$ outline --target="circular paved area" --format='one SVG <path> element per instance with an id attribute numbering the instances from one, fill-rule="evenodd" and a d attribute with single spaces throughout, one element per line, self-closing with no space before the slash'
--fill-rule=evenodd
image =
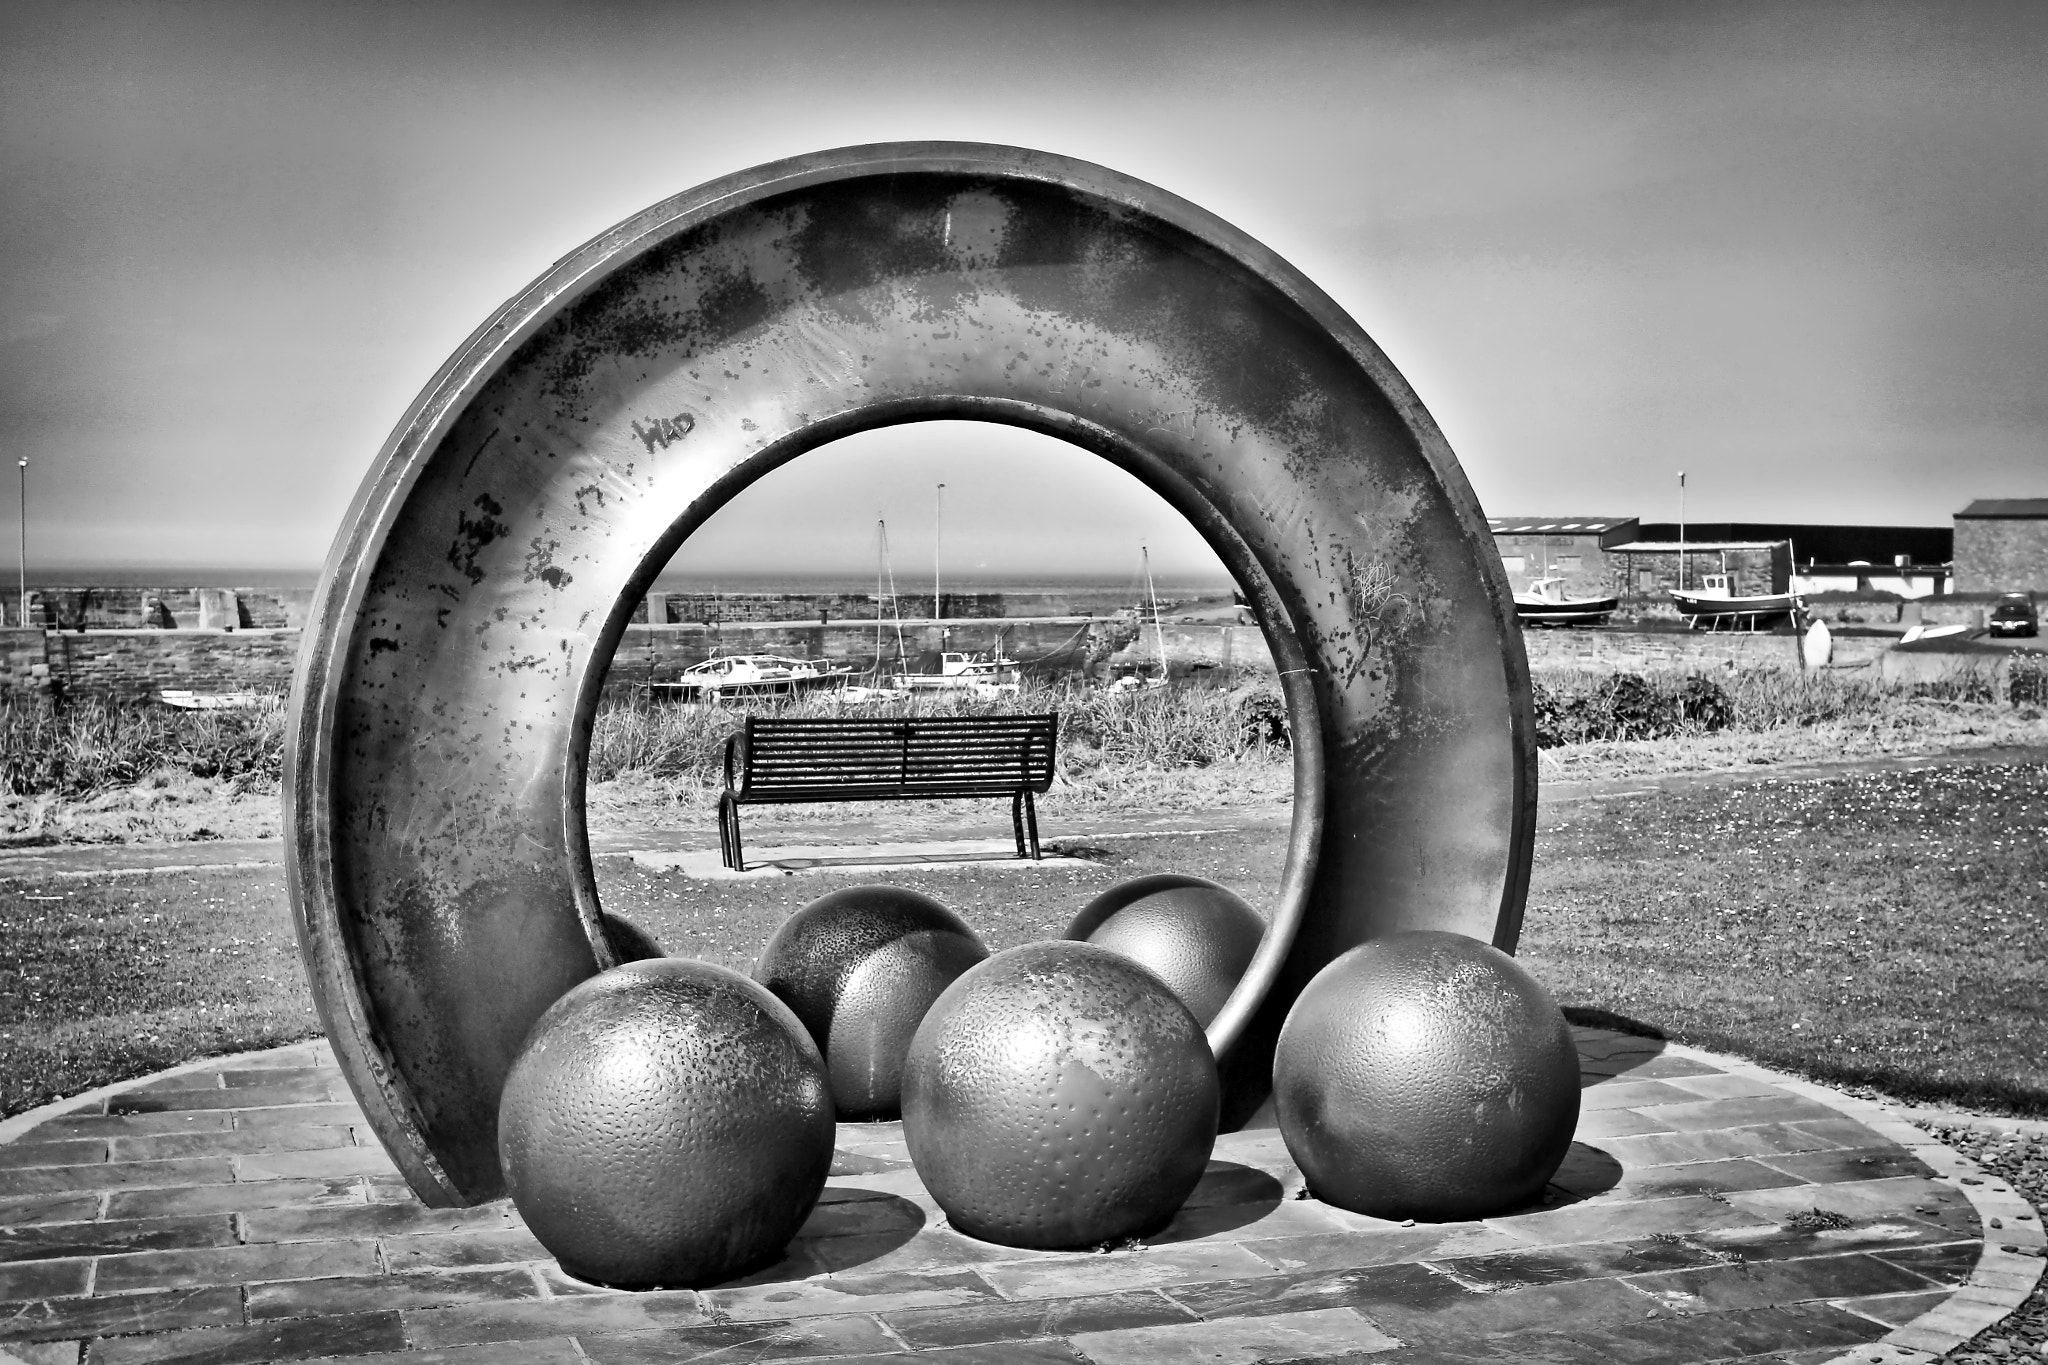
<path id="1" fill-rule="evenodd" d="M 2043 1269 L 2039 1217 L 2006 1186 L 1879 1108 L 1744 1064 L 1645 1039 L 1579 1029 L 1586 1098 L 1576 1146 L 1541 1207 L 1478 1222 L 1413 1226 L 1360 1217 L 1299 1196 L 1303 1181 L 1270 1127 L 1220 1137 L 1209 1173 L 1174 1224 L 1144 1247 L 1098 1254 L 1030 1254 L 950 1232 L 911 1169 L 897 1125 L 843 1125 L 831 1186 L 781 1266 L 718 1289 L 634 1294 L 596 1290 L 563 1277 L 507 1204 L 434 1211 L 416 1203 L 372 1139 L 322 1043 L 198 1064 L 0 1124 L 0 1353 L 27 1362 L 240 1362 L 286 1360 L 566 1362 L 850 1360 L 1132 1364 L 1192 1361 L 1569 1362 L 1924 1361 L 2000 1318 L 2025 1296 Z"/>

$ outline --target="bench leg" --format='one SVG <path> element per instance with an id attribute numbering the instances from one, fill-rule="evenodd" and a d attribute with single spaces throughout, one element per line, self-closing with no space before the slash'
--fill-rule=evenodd
<path id="1" fill-rule="evenodd" d="M 722 859 L 725 867 L 735 871 L 745 871 L 742 852 L 737 813 L 737 804 L 728 792 L 720 797 L 718 816 Z"/>
<path id="2" fill-rule="evenodd" d="M 1028 789 L 1017 793 L 1013 800 L 1013 824 L 1015 828 L 1019 857 L 1038 861 L 1042 858 L 1035 812 L 1035 803 Z"/>

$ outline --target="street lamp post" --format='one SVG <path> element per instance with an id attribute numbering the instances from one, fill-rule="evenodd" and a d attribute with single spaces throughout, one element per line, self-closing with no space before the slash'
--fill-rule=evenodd
<path id="1" fill-rule="evenodd" d="M 1678 579 L 1681 592 L 1686 589 L 1686 528 L 1684 508 L 1684 500 L 1686 477 L 1684 470 L 1678 472 L 1679 550 Z"/>
<path id="2" fill-rule="evenodd" d="M 18 460 L 20 487 L 19 581 L 19 624 L 26 629 L 29 624 L 27 605 L 26 574 L 26 471 L 29 463 L 24 456 Z"/>

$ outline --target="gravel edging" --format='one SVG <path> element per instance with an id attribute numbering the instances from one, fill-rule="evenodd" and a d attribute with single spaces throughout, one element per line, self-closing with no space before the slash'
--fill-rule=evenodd
<path id="1" fill-rule="evenodd" d="M 1912 1121 L 1976 1163 L 1991 1178 L 2005 1181 L 2018 1196 L 2032 1203 L 2037 1216 L 2019 1224 L 2033 1232 L 2036 1240 L 2027 1244 L 2007 1235 L 2015 1232 L 2015 1219 L 2005 1217 L 2003 1227 L 1993 1228 L 1986 1219 L 1987 1246 L 2032 1246 L 2040 1252 L 2041 1223 L 2038 1211 L 2048 1204 L 2048 1123 L 1944 1113 L 1913 1114 Z M 1939 1358 L 1955 1365 L 1978 1365 L 2029 1360 L 2048 1361 L 2048 1280 L 2041 1280 L 2012 1312 Z"/>

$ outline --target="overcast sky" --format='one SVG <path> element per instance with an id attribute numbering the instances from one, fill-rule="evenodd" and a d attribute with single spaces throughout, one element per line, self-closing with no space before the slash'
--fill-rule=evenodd
<path id="1" fill-rule="evenodd" d="M 1448 435 L 1489 514 L 1676 515 L 1675 471 L 1687 469 L 1690 518 L 1941 524 L 1970 497 L 2048 495 L 2048 3 L 1927 3 L 1351 4 L 1325 6 L 588 4 L 0 3 L 0 450 L 30 459 L 31 563 L 316 567 L 360 478 L 406 404 L 474 325 L 563 253 L 649 203 L 733 169 L 832 145 L 932 137 L 1023 144 L 1101 162 L 1195 200 L 1279 250 L 1355 315 L 1409 378 Z M 900 572 L 929 563 L 937 482 L 945 481 L 948 568 L 1129 569 L 1144 538 L 1172 569 L 1195 563 L 1176 518 L 1110 466 L 1076 453 L 1059 502 L 1019 474 L 1037 437 L 953 425 L 875 434 L 810 455 L 751 490 L 686 550 L 715 569 L 775 543 L 821 546 L 819 567 L 873 565 L 875 517 L 888 516 Z"/>

